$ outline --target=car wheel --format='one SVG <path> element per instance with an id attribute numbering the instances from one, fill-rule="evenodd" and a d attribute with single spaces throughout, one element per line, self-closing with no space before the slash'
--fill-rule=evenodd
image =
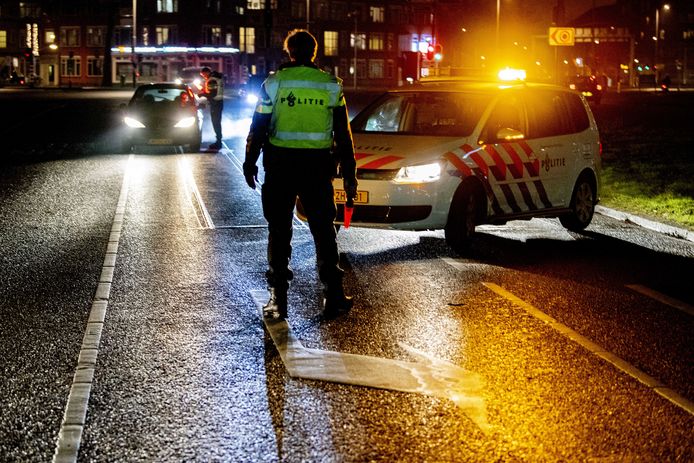
<path id="1" fill-rule="evenodd" d="M 566 228 L 572 231 L 580 231 L 586 228 L 592 220 L 595 207 L 595 189 L 594 184 L 588 175 L 581 175 L 577 181 L 574 187 L 570 204 L 571 212 L 559 218 L 562 225 Z"/>
<path id="2" fill-rule="evenodd" d="M 470 245 L 475 232 L 476 225 L 479 224 L 482 213 L 482 202 L 479 195 L 474 188 L 464 187 L 458 190 L 454 196 L 449 212 L 448 219 L 445 229 L 445 239 L 449 246 L 458 254 L 463 254 L 469 251 Z"/>
<path id="3" fill-rule="evenodd" d="M 200 152 L 201 146 L 201 142 L 202 141 L 198 140 L 197 141 L 190 143 L 190 151 L 194 153 L 196 152 Z"/>

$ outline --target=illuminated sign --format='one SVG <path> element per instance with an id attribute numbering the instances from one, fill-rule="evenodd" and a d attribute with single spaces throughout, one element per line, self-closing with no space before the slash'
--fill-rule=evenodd
<path id="1" fill-rule="evenodd" d="M 549 45 L 554 46 L 573 46 L 575 39 L 575 29 L 570 27 L 550 27 L 548 37 L 549 41 Z"/>

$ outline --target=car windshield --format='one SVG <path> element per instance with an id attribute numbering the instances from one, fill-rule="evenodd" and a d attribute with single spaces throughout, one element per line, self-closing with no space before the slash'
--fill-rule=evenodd
<path id="1" fill-rule="evenodd" d="M 178 87 L 164 88 L 159 87 L 157 88 L 144 88 L 138 89 L 134 95 L 131 104 L 139 105 L 148 105 L 163 102 L 181 102 L 182 98 L 187 101 L 187 92 L 183 89 Z"/>
<path id="2" fill-rule="evenodd" d="M 352 122 L 352 129 L 356 132 L 379 132 L 423 135 L 446 136 L 465 136 L 470 135 L 491 99 L 491 95 L 457 92 L 428 92 L 402 92 L 388 93 L 358 114 Z"/>

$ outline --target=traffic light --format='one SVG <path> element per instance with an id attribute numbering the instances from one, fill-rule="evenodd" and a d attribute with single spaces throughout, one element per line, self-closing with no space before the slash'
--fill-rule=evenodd
<path id="1" fill-rule="evenodd" d="M 431 61 L 432 60 L 434 59 L 434 47 L 432 44 L 428 44 L 427 49 L 426 56 L 427 60 Z"/>
<path id="2" fill-rule="evenodd" d="M 441 61 L 443 56 L 443 49 L 441 44 L 436 44 L 434 48 L 433 56 L 436 61 Z"/>
<path id="3" fill-rule="evenodd" d="M 26 59 L 30 59 L 32 55 L 32 51 L 31 48 L 24 48 L 22 53 L 25 60 Z"/>

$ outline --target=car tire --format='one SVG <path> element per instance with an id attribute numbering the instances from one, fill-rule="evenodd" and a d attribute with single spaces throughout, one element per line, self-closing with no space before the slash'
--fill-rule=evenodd
<path id="1" fill-rule="evenodd" d="M 190 151 L 194 153 L 199 152 L 200 152 L 201 146 L 201 142 L 198 138 L 198 140 L 190 143 Z"/>
<path id="2" fill-rule="evenodd" d="M 455 194 L 449 210 L 448 220 L 444 230 L 446 242 L 457 254 L 466 254 L 470 249 L 471 242 L 475 232 L 475 227 L 480 223 L 482 215 L 482 206 L 483 202 L 479 192 L 470 185 L 459 187 Z"/>
<path id="3" fill-rule="evenodd" d="M 573 190 L 570 205 L 571 212 L 566 215 L 560 216 L 559 219 L 562 225 L 569 230 L 574 231 L 582 231 L 591 223 L 595 208 L 595 202 L 596 192 L 595 184 L 589 175 L 583 174 L 577 180 Z"/>

